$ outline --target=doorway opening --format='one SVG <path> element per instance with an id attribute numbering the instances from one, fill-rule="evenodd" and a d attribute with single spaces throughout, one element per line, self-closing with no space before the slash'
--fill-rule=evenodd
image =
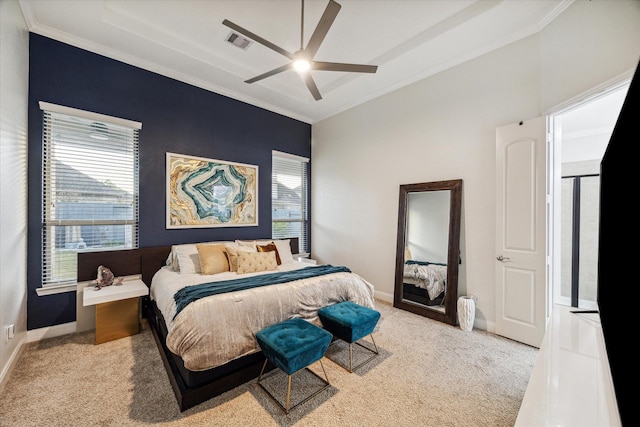
<path id="1" fill-rule="evenodd" d="M 551 259 L 551 267 L 548 273 L 550 288 L 549 307 L 555 303 L 592 310 L 597 308 L 597 278 L 598 252 L 600 164 L 617 120 L 629 86 L 629 79 L 600 90 L 596 94 L 573 104 L 549 116 L 549 127 L 552 137 L 549 149 L 550 182 L 553 196 L 549 217 L 549 252 Z"/>

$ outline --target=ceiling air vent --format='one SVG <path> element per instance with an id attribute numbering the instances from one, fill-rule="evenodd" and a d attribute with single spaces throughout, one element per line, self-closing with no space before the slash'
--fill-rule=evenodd
<path id="1" fill-rule="evenodd" d="M 246 50 L 252 43 L 252 41 L 234 32 L 231 32 L 226 39 L 226 41 L 244 50 Z"/>

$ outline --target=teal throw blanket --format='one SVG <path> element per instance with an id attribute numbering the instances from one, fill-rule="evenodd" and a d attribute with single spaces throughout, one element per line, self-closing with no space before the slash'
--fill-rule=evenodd
<path id="1" fill-rule="evenodd" d="M 174 297 L 176 304 L 176 312 L 174 319 L 188 304 L 202 298 L 213 295 L 275 284 L 285 283 L 297 280 L 335 273 L 344 272 L 352 272 L 347 267 L 341 266 L 323 265 L 321 266 L 306 267 L 301 269 L 283 272 L 272 273 L 268 274 L 237 279 L 206 283 L 184 287 L 175 293 Z"/>
<path id="2" fill-rule="evenodd" d="M 423 265 L 427 266 L 428 265 L 433 265 L 446 266 L 446 264 L 440 263 L 436 263 L 424 261 L 411 260 L 407 260 L 405 263 L 408 265 Z"/>

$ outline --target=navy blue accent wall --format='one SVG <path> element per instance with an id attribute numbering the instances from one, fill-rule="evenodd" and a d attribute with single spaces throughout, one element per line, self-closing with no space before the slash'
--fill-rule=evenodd
<path id="1" fill-rule="evenodd" d="M 76 321 L 76 293 L 72 292 L 38 297 L 35 290 L 41 286 L 41 239 L 42 113 L 37 103 L 42 101 L 141 122 L 143 127 L 140 133 L 140 211 L 139 246 L 143 247 L 216 240 L 261 238 L 271 236 L 271 161 L 272 149 L 311 158 L 311 125 L 181 82 L 31 33 L 30 44 L 28 151 L 28 283 L 27 322 L 28 330 Z M 176 153 L 255 165 L 259 166 L 258 227 L 233 227 L 179 230 L 167 230 L 165 226 L 165 180 L 166 152 Z"/>

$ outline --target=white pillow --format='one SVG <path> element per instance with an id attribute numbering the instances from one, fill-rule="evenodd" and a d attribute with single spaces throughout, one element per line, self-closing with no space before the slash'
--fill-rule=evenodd
<path id="1" fill-rule="evenodd" d="M 257 252 L 257 245 L 266 245 L 273 242 L 273 240 L 235 240 L 235 243 L 241 246 L 246 247 L 252 248 L 252 250 Z"/>
<path id="2" fill-rule="evenodd" d="M 273 242 L 276 246 L 281 263 L 285 263 L 294 261 L 291 250 L 290 242 L 289 238 L 284 240 L 274 240 Z"/>
<path id="3" fill-rule="evenodd" d="M 195 244 L 172 245 L 173 262 L 172 263 L 174 270 L 184 274 L 195 273 L 200 270 L 200 266 L 198 252 Z"/>
<path id="4" fill-rule="evenodd" d="M 257 252 L 256 241 L 249 241 L 235 240 L 235 244 L 242 247 L 247 248 L 251 248 L 252 250 Z"/>

